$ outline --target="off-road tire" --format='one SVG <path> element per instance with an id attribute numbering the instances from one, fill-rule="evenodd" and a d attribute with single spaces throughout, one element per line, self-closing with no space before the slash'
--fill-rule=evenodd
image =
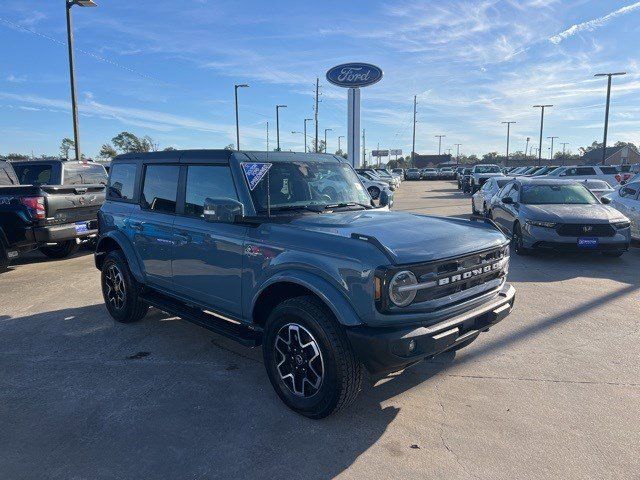
<path id="1" fill-rule="evenodd" d="M 74 240 L 68 240 L 70 241 L 61 242 L 55 245 L 56 246 L 41 247 L 40 251 L 49 258 L 54 259 L 62 259 L 72 255 L 77 252 L 79 248 L 79 244 Z"/>
<path id="2" fill-rule="evenodd" d="M 147 303 L 143 301 L 140 295 L 140 287 L 131 273 L 124 255 L 119 249 L 108 253 L 102 265 L 101 282 L 102 289 L 105 305 L 111 317 L 118 322 L 123 323 L 132 323 L 141 320 L 146 314 L 149 307 Z M 115 267 L 121 276 L 124 293 L 124 298 L 120 309 L 111 301 L 108 284 L 109 280 L 107 275 L 112 272 L 111 267 Z"/>
<path id="3" fill-rule="evenodd" d="M 313 296 L 301 296 L 286 300 L 275 307 L 266 322 L 262 347 L 265 367 L 271 383 L 281 400 L 290 408 L 301 415 L 314 419 L 324 418 L 350 405 L 356 398 L 362 386 L 363 374 L 363 367 L 356 357 L 344 330 L 325 305 Z M 309 396 L 296 395 L 284 381 L 278 367 L 281 357 L 276 348 L 276 339 L 283 328 L 290 324 L 299 325 L 311 333 L 320 351 L 323 368 L 320 386 L 315 393 Z"/>

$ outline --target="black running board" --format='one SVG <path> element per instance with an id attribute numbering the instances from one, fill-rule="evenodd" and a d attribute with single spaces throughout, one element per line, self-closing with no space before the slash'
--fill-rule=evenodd
<path id="1" fill-rule="evenodd" d="M 222 318 L 228 318 L 214 312 L 206 313 L 210 311 L 198 307 L 186 305 L 168 296 L 152 290 L 148 290 L 142 293 L 142 298 L 153 307 L 171 314 L 198 325 L 216 333 L 231 339 L 245 346 L 254 347 L 261 345 L 262 332 L 237 323 L 231 319 L 225 320 Z"/>

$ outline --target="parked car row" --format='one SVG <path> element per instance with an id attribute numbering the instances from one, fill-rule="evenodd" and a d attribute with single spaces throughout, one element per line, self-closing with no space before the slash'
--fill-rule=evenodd
<path id="1" fill-rule="evenodd" d="M 453 167 L 447 166 L 445 167 L 435 168 L 431 167 L 419 168 L 413 168 L 407 169 L 404 173 L 404 180 L 452 180 L 456 178 L 456 172 Z"/>
<path id="2" fill-rule="evenodd" d="M 75 252 L 81 243 L 89 241 L 97 236 L 97 213 L 104 201 L 107 174 L 103 166 L 92 163 L 74 162 L 55 160 L 0 162 L 0 270 L 6 269 L 10 261 L 27 252 L 38 249 L 50 258 L 63 258 Z"/>

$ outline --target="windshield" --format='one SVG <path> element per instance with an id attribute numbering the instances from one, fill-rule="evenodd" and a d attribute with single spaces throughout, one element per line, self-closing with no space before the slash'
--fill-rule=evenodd
<path id="1" fill-rule="evenodd" d="M 292 162 L 275 162 L 266 175 L 251 192 L 252 198 L 257 211 L 264 212 L 267 208 L 267 184 L 269 184 L 270 202 L 272 210 L 319 205 L 350 203 L 370 205 L 371 199 L 355 173 L 347 163 L 328 162 L 290 161 Z"/>
<path id="2" fill-rule="evenodd" d="M 565 167 L 560 167 L 556 168 L 547 173 L 547 176 L 559 176 L 559 174 L 565 170 Z"/>
<path id="3" fill-rule="evenodd" d="M 588 180 L 584 182 L 586 183 L 587 188 L 591 189 L 600 190 L 612 190 L 612 187 L 606 182 L 602 180 Z"/>
<path id="4" fill-rule="evenodd" d="M 521 203 L 533 205 L 556 204 L 597 204 L 598 202 L 594 196 L 583 185 L 571 184 L 559 184 L 557 185 L 524 185 L 522 188 Z"/>
<path id="5" fill-rule="evenodd" d="M 474 172 L 477 173 L 499 173 L 501 172 L 500 168 L 496 165 L 479 165 L 481 166 L 476 166 Z"/>

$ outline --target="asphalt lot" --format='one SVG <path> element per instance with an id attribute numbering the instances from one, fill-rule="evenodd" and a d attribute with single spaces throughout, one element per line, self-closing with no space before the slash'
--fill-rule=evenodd
<path id="1" fill-rule="evenodd" d="M 539 479 L 560 478 L 639 479 L 640 471 L 640 247 L 619 258 L 544 255 L 511 259 L 510 281 L 518 288 L 513 314 L 462 352 L 441 356 L 366 387 L 356 405 L 324 421 L 312 421 L 290 412 L 273 392 L 262 366 L 260 351 L 246 349 L 187 322 L 153 311 L 145 320 L 132 326 L 113 323 L 104 308 L 92 255 L 86 251 L 64 261 L 48 261 L 39 254 L 31 255 L 0 277 L 0 473 L 3 479 L 59 478 L 63 479 L 142 478 L 410 478 Z M 470 199 L 457 191 L 453 182 L 403 182 L 393 209 L 462 217 L 470 213 Z"/>

